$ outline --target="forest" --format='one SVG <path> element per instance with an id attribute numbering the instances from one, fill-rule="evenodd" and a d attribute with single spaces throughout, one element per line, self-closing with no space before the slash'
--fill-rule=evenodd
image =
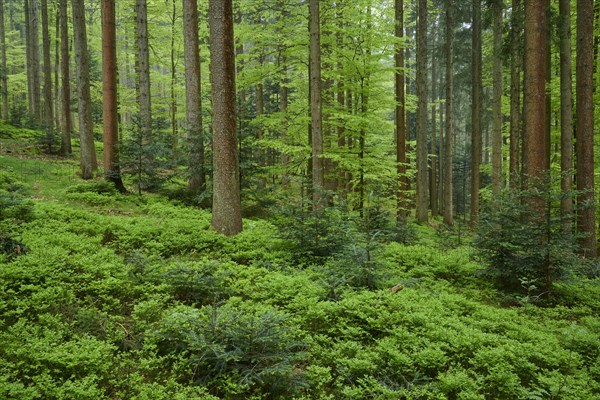
<path id="1" fill-rule="evenodd" d="M 0 0 L 0 399 L 240 399 L 483 399 L 539 399 L 592 400 L 600 398 L 600 261 L 598 255 L 597 145 L 600 119 L 600 0 L 128 0 Z"/>

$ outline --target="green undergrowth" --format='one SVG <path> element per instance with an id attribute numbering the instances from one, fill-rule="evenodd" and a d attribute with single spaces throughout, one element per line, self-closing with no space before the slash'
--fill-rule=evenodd
<path id="1" fill-rule="evenodd" d="M 1 157 L 5 186 L 0 185 L 0 194 L 13 200 L 3 208 L 2 231 L 27 249 L 17 254 L 12 248 L 0 253 L 0 399 L 556 399 L 597 399 L 600 395 L 600 291 L 595 281 L 567 281 L 557 284 L 554 302 L 541 308 L 524 298 L 510 304 L 480 273 L 485 268 L 471 258 L 471 248 L 382 242 L 374 244 L 363 235 L 361 244 L 333 246 L 315 256 L 267 220 L 244 220 L 244 233 L 229 239 L 210 229 L 210 212 L 173 203 L 157 196 L 120 195 L 102 181 L 83 182 L 69 174 L 51 173 L 55 164 Z M 45 173 L 19 173 L 19 168 L 40 167 Z M 367 282 L 356 278 L 366 271 L 372 279 Z"/>

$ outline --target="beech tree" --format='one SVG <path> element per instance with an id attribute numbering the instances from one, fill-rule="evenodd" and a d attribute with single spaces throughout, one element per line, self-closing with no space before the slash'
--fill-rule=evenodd
<path id="1" fill-rule="evenodd" d="M 72 0 L 73 26 L 73 31 L 75 55 L 75 59 L 77 74 L 78 114 L 79 118 L 80 160 L 81 176 L 85 179 L 92 179 L 98 167 L 93 135 L 92 106 L 91 100 L 89 70 L 89 58 L 87 44 L 87 32 L 85 18 L 85 13 L 84 0 Z"/>
<path id="2" fill-rule="evenodd" d="M 198 28 L 198 17 L 197 0 L 183 0 L 184 46 L 186 94 L 186 129 L 190 145 L 189 164 L 189 179 L 188 184 L 191 192 L 199 194 L 205 190 L 206 182 L 204 163 L 205 165 L 204 142 L 201 91 L 201 77 Z"/>
<path id="3" fill-rule="evenodd" d="M 235 64 L 232 0 L 209 0 L 209 20 L 211 55 L 210 74 L 212 89 L 212 102 L 213 118 L 212 122 L 213 138 L 213 186 L 212 227 L 217 231 L 226 235 L 234 235 L 242 231 L 241 203 L 236 123 Z"/>

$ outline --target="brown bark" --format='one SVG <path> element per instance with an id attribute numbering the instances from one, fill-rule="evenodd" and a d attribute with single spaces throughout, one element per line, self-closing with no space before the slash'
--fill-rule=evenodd
<path id="1" fill-rule="evenodd" d="M 431 144 L 430 155 L 431 159 L 430 166 L 431 175 L 430 184 L 430 197 L 431 213 L 433 217 L 439 215 L 438 200 L 437 169 L 437 117 L 436 108 L 438 100 L 438 94 L 436 89 L 437 79 L 437 66 L 436 68 L 437 61 L 432 57 L 432 70 L 431 93 L 432 108 L 431 113 Z M 432 48 L 435 48 L 435 35 L 432 33 Z"/>
<path id="2" fill-rule="evenodd" d="M 572 194 L 573 184 L 573 97 L 572 86 L 571 21 L 571 9 L 569 0 L 560 0 L 559 5 L 560 20 L 559 24 L 560 34 L 560 76 L 561 98 L 561 190 L 562 194 L 561 199 L 561 217 L 563 232 L 568 235 L 571 235 L 572 228 L 573 202 Z"/>
<path id="3" fill-rule="evenodd" d="M 596 257 L 597 251 L 595 224 L 594 168 L 594 121 L 593 84 L 593 67 L 594 63 L 593 54 L 593 0 L 577 0 L 577 30 L 576 41 L 577 45 L 576 70 L 576 130 L 577 134 L 576 147 L 576 178 L 578 194 L 577 198 L 578 210 L 577 229 L 580 234 L 584 235 L 580 242 L 585 257 Z"/>
<path id="4" fill-rule="evenodd" d="M 89 75 L 89 65 L 87 43 L 87 36 L 85 20 L 84 0 L 72 0 L 75 57 L 75 61 L 77 68 L 77 80 L 78 106 L 81 156 L 80 160 L 81 174 L 84 179 L 91 179 L 97 169 L 97 162 L 93 136 L 92 114 Z"/>
<path id="5" fill-rule="evenodd" d="M 482 48 L 481 15 L 481 0 L 473 0 L 472 4 L 473 10 L 472 54 L 472 128 L 471 151 L 471 199 L 470 222 L 473 227 L 478 223 L 479 213 L 479 199 L 480 181 L 481 177 L 480 170 L 482 154 L 482 70 Z"/>
<path id="6" fill-rule="evenodd" d="M 446 29 L 446 82 L 445 141 L 444 157 L 445 161 L 444 172 L 444 223 L 449 226 L 453 226 L 453 175 L 452 162 L 453 110 L 453 78 L 454 34 L 454 0 L 447 0 L 446 19 L 447 24 Z"/>
<path id="7" fill-rule="evenodd" d="M 176 27 L 177 15 L 176 0 L 172 0 L 171 27 L 171 50 L 170 54 L 171 64 L 171 71 L 170 94 L 171 105 L 170 109 L 171 113 L 171 133 L 172 137 L 171 139 L 172 157 L 173 165 L 176 166 L 178 158 L 178 127 L 177 114 L 178 108 L 176 92 L 177 77 L 176 64 L 176 49 L 175 45 L 176 37 Z"/>
<path id="8" fill-rule="evenodd" d="M 52 153 L 54 138 L 54 115 L 52 89 L 52 78 L 50 48 L 49 26 L 47 0 L 42 0 L 42 15 L 43 55 L 44 65 L 43 69 L 44 79 L 44 116 L 44 128 L 46 132 L 46 136 L 48 151 Z"/>
<path id="9" fill-rule="evenodd" d="M 147 15 L 147 4 L 146 0 L 136 0 L 136 26 L 137 48 L 137 57 L 138 95 L 140 132 L 144 144 L 150 144 L 152 141 L 152 121 L 151 104 L 150 81 L 149 58 L 148 36 Z M 146 155 L 151 158 L 150 154 Z"/>
<path id="10" fill-rule="evenodd" d="M 6 43 L 5 31 L 4 14 L 4 1 L 0 1 L 0 64 L 1 108 L 1 118 L 5 121 L 7 121 L 9 117 L 8 93 L 7 72 Z"/>
<path id="11" fill-rule="evenodd" d="M 405 95 L 404 43 L 397 43 L 395 51 L 395 97 L 396 101 L 395 116 L 396 138 L 396 150 L 397 172 L 398 185 L 397 198 L 397 220 L 399 225 L 405 225 L 408 211 L 408 200 L 407 196 L 408 184 L 408 179 L 406 175 L 407 170 L 406 166 L 407 162 L 406 151 L 406 132 L 405 109 L 406 102 Z M 404 4 L 403 0 L 395 0 L 395 35 L 398 40 L 404 39 Z"/>
<path id="12" fill-rule="evenodd" d="M 502 42 L 503 20 L 503 0 L 495 0 L 492 5 L 493 21 L 493 49 L 494 53 L 493 64 L 493 84 L 492 125 L 492 191 L 494 196 L 498 196 L 502 187 L 502 127 L 503 123 L 502 106 L 503 83 L 502 72 L 503 65 L 502 58 Z"/>
<path id="13" fill-rule="evenodd" d="M 197 0 L 183 0 L 184 32 L 184 48 L 186 91 L 186 127 L 188 139 L 190 144 L 189 165 L 190 178 L 188 183 L 188 187 L 192 193 L 199 194 L 206 189 L 205 156 L 203 130 L 201 87 L 201 75 L 198 30 L 198 17 Z"/>
<path id="14" fill-rule="evenodd" d="M 516 187 L 519 177 L 519 167 L 520 163 L 519 156 L 519 142 L 521 135 L 521 67 L 523 63 L 522 54 L 520 50 L 522 43 L 521 39 L 522 25 L 521 0 L 512 0 L 512 17 L 511 40 L 511 88 L 510 111 L 510 134 L 509 167 L 509 175 L 511 187 Z"/>
<path id="15" fill-rule="evenodd" d="M 311 125 L 312 161 L 312 185 L 313 207 L 318 208 L 324 206 L 324 177 L 323 146 L 322 107 L 321 86 L 322 88 L 321 71 L 320 27 L 320 13 L 318 0 L 309 0 L 309 7 L 310 47 L 310 93 Z"/>
<path id="16" fill-rule="evenodd" d="M 417 40 L 416 69 L 417 96 L 418 100 L 417 109 L 417 185 L 416 191 L 417 201 L 417 221 L 425 224 L 428 220 L 428 146 L 427 117 L 427 12 L 427 0 L 418 0 Z"/>
<path id="17" fill-rule="evenodd" d="M 209 16 L 211 59 L 210 69 L 211 73 L 213 117 L 212 125 L 213 133 L 213 185 L 212 226 L 215 230 L 226 235 L 234 235 L 242 231 L 239 167 L 237 149 L 235 77 L 235 62 L 232 5 L 232 0 L 209 0 Z"/>
<path id="18" fill-rule="evenodd" d="M 39 7 L 38 0 L 30 0 L 30 28 L 31 38 L 30 38 L 32 57 L 32 67 L 31 71 L 32 77 L 32 86 L 33 115 L 35 120 L 38 125 L 42 124 L 41 90 L 40 75 L 41 64 L 40 59 L 39 36 Z"/>
<path id="19" fill-rule="evenodd" d="M 108 181 L 113 183 L 119 191 L 124 192 L 125 190 L 122 180 L 120 169 L 118 132 L 117 67 L 116 46 L 115 5 L 115 0 L 102 0 L 102 66 L 103 88 L 103 115 L 104 163 L 105 177 Z"/>
<path id="20" fill-rule="evenodd" d="M 72 124 L 70 107 L 71 99 L 70 76 L 69 44 L 68 25 L 67 0 L 60 0 L 60 27 L 61 45 L 60 49 L 61 57 L 61 80 L 62 84 L 61 88 L 62 106 L 62 125 L 61 148 L 60 153 L 63 155 L 72 154 L 71 140 Z"/>
<path id="21" fill-rule="evenodd" d="M 33 55 L 31 42 L 31 38 L 30 9 L 29 0 L 24 0 L 23 5 L 24 14 L 25 36 L 26 65 L 27 85 L 27 89 L 28 111 L 31 117 L 34 115 L 33 95 L 33 72 L 32 74 L 33 66 Z"/>

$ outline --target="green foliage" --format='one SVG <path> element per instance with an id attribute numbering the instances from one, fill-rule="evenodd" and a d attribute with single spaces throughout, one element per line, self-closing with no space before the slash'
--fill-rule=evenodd
<path id="1" fill-rule="evenodd" d="M 260 391 L 267 393 L 273 398 L 287 398 L 299 389 L 300 377 L 294 366 L 303 359 L 303 344 L 295 339 L 296 334 L 286 326 L 286 315 L 266 307 L 259 307 L 234 300 L 220 307 L 208 307 L 199 309 L 181 306 L 168 311 L 155 332 L 152 332 L 148 339 L 158 350 L 158 354 L 171 354 L 182 355 L 184 361 L 191 369 L 191 373 L 185 378 L 212 388 L 214 392 L 225 396 L 251 394 Z"/>
<path id="2" fill-rule="evenodd" d="M 526 294 L 528 301 L 550 290 L 552 282 L 564 276 L 575 269 L 581 262 L 576 255 L 577 247 L 575 235 L 564 231 L 562 224 L 563 218 L 570 218 L 571 216 L 560 217 L 557 207 L 561 198 L 559 193 L 552 189 L 540 192 L 535 189 L 529 190 L 507 190 L 500 196 L 489 202 L 482 212 L 474 245 L 477 249 L 479 257 L 489 265 L 486 275 L 495 281 L 501 288 Z M 539 213 L 530 206 L 533 198 L 543 205 L 546 215 L 540 220 Z M 539 193 L 546 193 L 545 198 Z"/>
<path id="3" fill-rule="evenodd" d="M 20 223 L 30 221 L 32 216 L 33 205 L 29 197 L 28 191 L 25 186 L 16 179 L 9 169 L 0 173 L 0 222 L 4 220 L 9 220 Z"/>

